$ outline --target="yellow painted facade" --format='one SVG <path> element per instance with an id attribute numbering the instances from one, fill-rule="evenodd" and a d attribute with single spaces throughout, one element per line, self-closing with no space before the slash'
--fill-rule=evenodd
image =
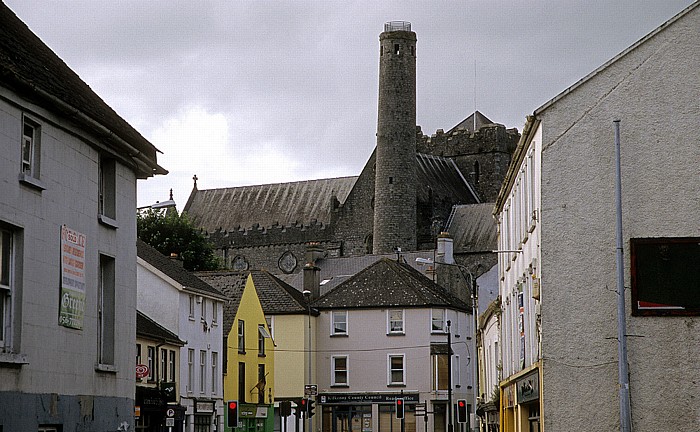
<path id="1" fill-rule="evenodd" d="M 255 289 L 252 277 L 249 275 L 246 282 L 245 288 L 228 337 L 227 352 L 227 372 L 224 378 L 224 400 L 237 400 L 241 403 L 273 405 L 275 395 L 275 381 L 274 366 L 275 348 L 272 338 L 263 337 L 264 353 L 260 348 L 260 326 L 262 326 L 267 334 L 271 334 L 270 330 L 267 325 L 261 305 Z M 244 347 L 239 348 L 239 322 L 243 322 Z M 239 381 L 239 371 L 241 363 L 245 365 L 245 380 Z M 259 378 L 260 365 L 264 365 L 265 375 L 264 384 Z M 239 382 L 245 386 L 239 391 Z M 260 396 L 261 390 L 263 393 L 262 400 Z"/>
<path id="2" fill-rule="evenodd" d="M 277 315 L 272 318 L 272 323 L 274 338 L 276 344 L 275 359 L 276 384 L 275 395 L 279 400 L 304 397 L 304 385 L 308 383 L 315 383 L 315 356 L 311 356 L 311 370 L 312 376 L 308 378 L 309 372 L 309 352 L 314 352 L 315 337 L 312 338 L 310 350 L 309 345 L 309 328 L 312 336 L 315 335 L 316 320 L 312 318 L 310 329 L 308 315 L 291 314 L 289 315 Z"/>

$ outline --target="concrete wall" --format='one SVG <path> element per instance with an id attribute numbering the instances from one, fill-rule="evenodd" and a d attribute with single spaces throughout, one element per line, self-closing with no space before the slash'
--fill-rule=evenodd
<path id="1" fill-rule="evenodd" d="M 543 127 L 542 184 L 542 278 L 546 283 L 542 290 L 543 374 L 545 430 L 549 432 L 577 430 L 615 430 L 619 429 L 615 243 L 615 180 L 613 119 L 621 120 L 621 147 L 625 284 L 630 285 L 629 239 L 633 237 L 700 236 L 698 187 L 700 152 L 698 132 L 700 81 L 700 8 L 696 8 L 539 113 Z M 627 334 L 636 335 L 628 340 L 633 431 L 696 431 L 699 423 L 700 371 L 696 364 L 700 354 L 700 317 L 632 317 L 627 290 Z"/>
<path id="2" fill-rule="evenodd" d="M 115 430 L 123 421 L 133 425 L 136 257 L 136 179 L 133 171 L 120 163 L 116 164 L 116 229 L 98 223 L 98 168 L 100 140 L 74 128 L 41 108 L 27 103 L 5 89 L 0 90 L 0 223 L 16 232 L 21 241 L 19 273 L 15 275 L 16 286 L 14 315 L 22 320 L 16 323 L 15 354 L 0 354 L 0 423 L 8 430 L 36 430 L 37 423 L 62 424 L 67 431 L 79 426 L 94 430 Z M 61 256 L 60 229 L 63 224 L 84 234 L 87 240 L 85 252 L 86 304 L 82 331 L 58 325 L 60 268 Z M 114 371 L 97 371 L 97 297 L 99 258 L 101 253 L 115 258 L 115 342 Z M 46 189 L 40 190 L 18 182 L 23 111 L 41 125 L 41 165 L 40 180 Z M 17 365 L 17 354 L 23 359 Z"/>

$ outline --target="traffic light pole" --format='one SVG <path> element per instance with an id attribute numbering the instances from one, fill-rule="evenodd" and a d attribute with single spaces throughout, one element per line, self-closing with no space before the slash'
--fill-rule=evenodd
<path id="1" fill-rule="evenodd" d="M 451 321 L 447 319 L 448 345 L 448 406 L 448 432 L 452 432 L 454 431 L 452 410 L 453 412 L 452 399 L 452 367 L 451 326 Z"/>

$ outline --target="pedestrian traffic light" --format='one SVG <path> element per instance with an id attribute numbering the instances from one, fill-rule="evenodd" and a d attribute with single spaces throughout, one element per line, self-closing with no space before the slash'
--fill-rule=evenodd
<path id="1" fill-rule="evenodd" d="M 468 414 L 467 409 L 467 405 L 466 400 L 462 399 L 461 399 L 457 401 L 457 419 L 458 423 L 467 423 L 467 416 Z"/>
<path id="2" fill-rule="evenodd" d="M 291 402 L 289 401 L 281 401 L 279 405 L 280 409 L 280 416 L 285 417 L 287 417 L 291 415 Z"/>
<path id="3" fill-rule="evenodd" d="M 403 419 L 404 417 L 405 410 L 404 409 L 404 399 L 402 398 L 397 398 L 395 402 L 396 418 L 399 419 Z"/>
<path id="4" fill-rule="evenodd" d="M 239 418 L 238 415 L 238 401 L 233 400 L 227 402 L 227 427 L 234 428 L 238 427 Z"/>
<path id="5" fill-rule="evenodd" d="M 315 405 L 315 401 L 312 399 L 308 399 L 308 404 L 307 408 L 308 412 L 308 418 L 311 418 L 315 413 L 314 414 Z"/>
<path id="6" fill-rule="evenodd" d="M 302 398 L 299 402 L 297 409 L 297 416 L 301 416 L 302 412 L 306 416 L 308 417 L 308 399 L 304 398 Z"/>

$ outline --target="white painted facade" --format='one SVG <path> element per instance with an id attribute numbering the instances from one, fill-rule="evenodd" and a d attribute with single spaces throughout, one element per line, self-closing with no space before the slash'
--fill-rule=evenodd
<path id="1" fill-rule="evenodd" d="M 194 416 L 199 415 L 211 417 L 212 431 L 223 431 L 224 419 L 223 386 L 223 360 L 224 356 L 223 337 L 223 297 L 192 290 L 176 281 L 141 258 L 138 258 L 138 308 L 149 315 L 152 319 L 179 336 L 185 343 L 179 352 L 180 404 L 186 408 L 186 432 L 194 432 Z"/>

